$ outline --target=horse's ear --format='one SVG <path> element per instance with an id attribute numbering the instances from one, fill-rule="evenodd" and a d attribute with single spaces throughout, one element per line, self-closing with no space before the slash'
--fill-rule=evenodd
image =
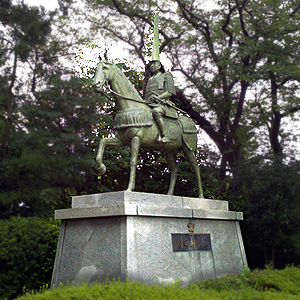
<path id="1" fill-rule="evenodd" d="M 102 58 L 100 54 L 99 55 L 99 61 L 102 61 Z"/>
<path id="2" fill-rule="evenodd" d="M 108 61 L 107 53 L 107 49 L 105 49 L 104 57 L 106 61 L 107 59 Z"/>

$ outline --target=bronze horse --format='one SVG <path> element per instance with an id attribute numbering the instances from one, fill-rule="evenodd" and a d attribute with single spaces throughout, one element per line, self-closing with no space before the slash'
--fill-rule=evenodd
<path id="1" fill-rule="evenodd" d="M 131 150 L 130 171 L 130 176 L 127 191 L 132 191 L 135 187 L 135 180 L 138 155 L 141 147 L 152 150 L 158 150 L 164 152 L 166 160 L 171 172 L 171 178 L 168 195 L 173 195 L 178 171 L 176 163 L 176 155 L 179 150 L 183 150 L 189 161 L 196 175 L 198 190 L 198 197 L 203 199 L 203 194 L 201 182 L 200 171 L 196 160 L 195 153 L 197 141 L 197 130 L 193 121 L 189 118 L 185 116 L 178 116 L 178 118 L 165 118 L 165 122 L 170 142 L 164 142 L 160 141 L 159 130 L 153 118 L 151 109 L 146 103 L 131 83 L 125 76 L 121 70 L 110 61 L 105 60 L 98 63 L 93 82 L 93 88 L 95 92 L 101 93 L 104 84 L 108 84 L 114 96 L 116 106 L 115 127 L 115 138 L 101 138 L 96 159 L 99 169 L 100 174 L 103 175 L 106 171 L 106 167 L 102 162 L 105 145 L 117 147 L 124 146 L 129 146 Z"/>

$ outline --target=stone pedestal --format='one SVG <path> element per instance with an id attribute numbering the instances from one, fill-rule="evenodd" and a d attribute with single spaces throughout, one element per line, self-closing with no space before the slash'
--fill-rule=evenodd
<path id="1" fill-rule="evenodd" d="M 55 219 L 61 219 L 61 224 L 52 282 L 56 287 L 59 283 L 101 280 L 116 278 L 143 281 L 147 283 L 174 282 L 180 279 L 183 285 L 209 278 L 213 278 L 240 272 L 247 263 L 239 223 L 243 216 L 241 212 L 228 211 L 228 201 L 211 200 L 124 191 L 119 192 L 80 196 L 73 197 L 71 209 L 55 210 Z"/>

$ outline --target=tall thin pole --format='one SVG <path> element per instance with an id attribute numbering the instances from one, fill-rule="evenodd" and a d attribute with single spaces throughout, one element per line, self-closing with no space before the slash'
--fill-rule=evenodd
<path id="1" fill-rule="evenodd" d="M 152 60 L 158 60 L 159 62 L 159 40 L 158 23 L 158 13 L 156 13 L 154 17 L 154 34 L 153 45 Z"/>

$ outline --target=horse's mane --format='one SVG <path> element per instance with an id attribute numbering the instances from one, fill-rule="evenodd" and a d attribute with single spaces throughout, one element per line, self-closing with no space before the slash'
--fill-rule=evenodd
<path id="1" fill-rule="evenodd" d="M 130 91 L 134 96 L 135 99 L 141 101 L 141 102 L 145 102 L 145 101 L 141 96 L 134 86 L 130 81 L 125 75 L 120 68 L 115 65 L 114 65 L 119 76 L 121 76 L 122 79 L 127 82 L 127 85 Z"/>

